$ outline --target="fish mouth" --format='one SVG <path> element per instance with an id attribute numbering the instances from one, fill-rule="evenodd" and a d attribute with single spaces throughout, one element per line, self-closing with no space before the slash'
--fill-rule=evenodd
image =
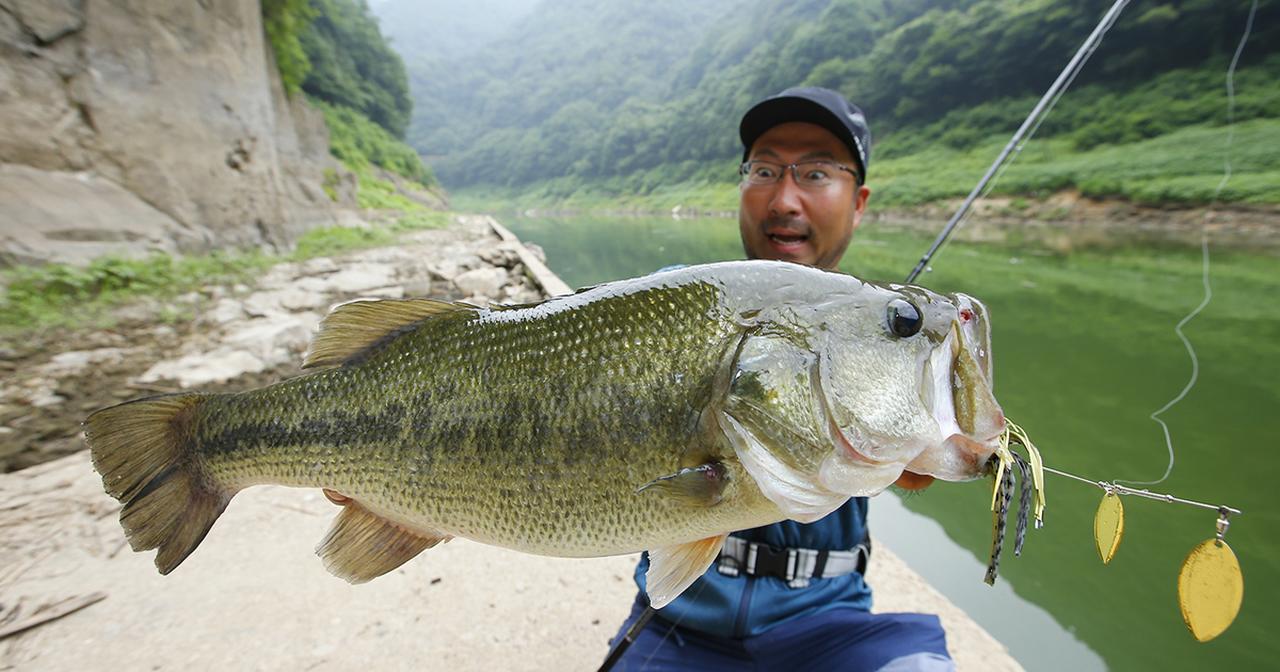
<path id="1" fill-rule="evenodd" d="M 992 392 L 991 363 L 985 324 L 979 319 L 986 310 L 974 300 L 965 297 L 955 301 L 959 307 L 957 318 L 943 343 L 931 354 L 926 366 L 927 388 L 932 390 L 932 414 L 940 429 L 938 446 L 923 452 L 907 465 L 907 470 L 951 481 L 971 480 L 981 477 L 986 463 L 997 448 L 1006 426 L 1005 417 Z"/>

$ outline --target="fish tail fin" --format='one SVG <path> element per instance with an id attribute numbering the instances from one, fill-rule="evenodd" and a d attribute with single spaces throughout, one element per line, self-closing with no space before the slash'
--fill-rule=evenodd
<path id="1" fill-rule="evenodd" d="M 85 435 L 95 469 L 101 474 L 106 492 L 122 503 L 120 522 L 134 551 L 159 549 L 154 562 L 162 575 L 175 569 L 200 543 L 236 492 L 219 484 L 204 468 L 193 442 L 193 421 L 200 406 L 209 396 L 196 393 L 183 393 L 135 400 L 97 411 L 84 422 Z"/>

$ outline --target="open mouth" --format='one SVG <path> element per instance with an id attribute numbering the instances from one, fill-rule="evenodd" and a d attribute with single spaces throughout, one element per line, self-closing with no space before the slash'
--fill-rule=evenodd
<path id="1" fill-rule="evenodd" d="M 775 245 L 783 248 L 800 246 L 808 241 L 809 237 L 807 234 L 799 232 L 782 229 L 773 229 L 765 232 L 765 234 L 769 241 Z"/>

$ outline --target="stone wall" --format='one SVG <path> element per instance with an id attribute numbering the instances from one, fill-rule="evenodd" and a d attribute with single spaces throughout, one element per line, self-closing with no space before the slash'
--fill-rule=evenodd
<path id="1" fill-rule="evenodd" d="M 228 245 L 285 245 L 307 228 L 336 221 L 341 205 L 352 205 L 354 178 L 328 155 L 328 132 L 321 115 L 298 96 L 286 96 L 264 34 L 258 0 L 0 0 L 0 265 L 48 260 L 78 262 L 106 253 L 138 254 L 153 250 L 199 250 Z M 339 196 L 336 204 L 322 186 L 327 178 Z"/>

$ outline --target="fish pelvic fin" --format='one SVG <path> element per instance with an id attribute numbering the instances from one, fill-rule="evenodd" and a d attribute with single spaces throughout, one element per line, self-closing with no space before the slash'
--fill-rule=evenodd
<path id="1" fill-rule="evenodd" d="M 100 410 L 89 416 L 84 424 L 84 433 L 95 469 L 101 474 L 105 491 L 122 504 L 119 521 L 134 552 L 159 549 L 154 563 L 161 574 L 168 574 L 196 549 L 236 492 L 219 483 L 206 472 L 193 444 L 193 424 L 198 408 L 206 396 L 196 392 L 140 399 Z"/>
<path id="2" fill-rule="evenodd" d="M 725 534 L 676 545 L 649 550 L 649 567 L 646 574 L 645 587 L 651 606 L 656 609 L 663 608 L 682 593 L 705 572 L 719 554 L 727 537 Z"/>
<path id="3" fill-rule="evenodd" d="M 429 299 L 383 299 L 379 300 L 357 299 L 334 307 L 323 320 L 304 357 L 302 368 L 338 366 L 354 360 L 402 334 L 412 330 L 423 320 L 435 316 L 479 312 L 475 306 Z"/>
<path id="4" fill-rule="evenodd" d="M 329 572 L 354 584 L 366 582 L 395 569 L 421 552 L 442 542 L 452 539 L 451 535 L 414 531 L 377 515 L 356 500 L 348 499 L 327 534 L 315 550 Z"/>

